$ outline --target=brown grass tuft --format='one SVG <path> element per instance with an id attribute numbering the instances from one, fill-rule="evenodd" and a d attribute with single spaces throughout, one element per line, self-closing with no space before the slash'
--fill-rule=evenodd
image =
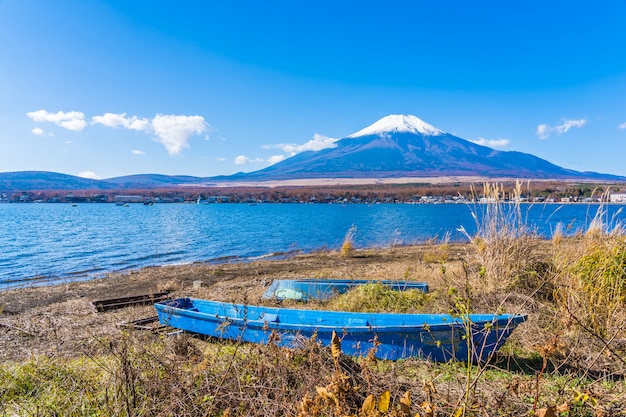
<path id="1" fill-rule="evenodd" d="M 354 251 L 354 237 L 356 233 L 357 229 L 355 225 L 352 225 L 344 237 L 343 242 L 340 249 L 341 256 L 348 257 L 352 255 Z"/>

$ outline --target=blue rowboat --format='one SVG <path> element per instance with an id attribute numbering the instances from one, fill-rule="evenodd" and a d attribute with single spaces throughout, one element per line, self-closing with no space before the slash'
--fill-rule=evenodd
<path id="1" fill-rule="evenodd" d="M 424 292 L 428 292 L 428 284 L 424 282 L 398 281 L 386 280 L 361 280 L 339 279 L 277 279 L 266 290 L 261 298 L 264 299 L 312 301 L 325 301 L 337 295 L 342 294 L 355 287 L 370 283 L 379 283 L 398 291 L 416 289 Z"/>
<path id="2" fill-rule="evenodd" d="M 155 303 L 155 307 L 161 323 L 175 328 L 218 338 L 265 344 L 271 340 L 281 346 L 290 347 L 301 347 L 303 340 L 315 337 L 324 347 L 331 344 L 333 330 L 340 336 L 343 353 L 356 356 L 365 356 L 371 351 L 380 359 L 396 360 L 411 357 L 421 357 L 436 361 L 458 360 L 487 361 L 505 341 L 517 325 L 527 320 L 525 315 L 498 314 L 471 314 L 461 318 L 443 314 L 417 314 L 361 313 L 280 308 L 237 304 L 189 298 L 179 299 Z"/>

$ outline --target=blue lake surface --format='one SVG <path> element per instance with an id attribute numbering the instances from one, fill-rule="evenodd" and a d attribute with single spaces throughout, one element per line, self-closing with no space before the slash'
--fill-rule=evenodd
<path id="1" fill-rule="evenodd" d="M 148 266 L 203 262 L 242 261 L 298 251 L 309 252 L 321 249 L 338 249 L 349 229 L 355 225 L 354 244 L 358 248 L 413 244 L 447 236 L 453 241 L 467 241 L 457 229 L 463 227 L 472 235 L 476 230 L 476 222 L 471 213 L 481 215 L 486 205 L 446 204 L 347 204 L 260 204 L 252 206 L 245 204 L 157 204 L 150 206 L 135 204 L 126 207 L 110 204 L 0 204 L 0 289 L 18 286 L 37 285 L 95 278 L 111 271 L 127 270 Z M 560 222 L 567 234 L 585 230 L 598 211 L 598 204 L 530 204 L 521 206 L 522 217 L 545 237 L 550 237 Z M 608 225 L 626 224 L 626 215 L 621 205 L 608 205 L 603 208 L 603 219 Z"/>

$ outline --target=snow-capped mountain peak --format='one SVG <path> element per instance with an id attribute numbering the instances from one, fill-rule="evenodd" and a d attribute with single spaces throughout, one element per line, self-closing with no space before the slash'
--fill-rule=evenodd
<path id="1" fill-rule="evenodd" d="M 389 115 L 381 119 L 369 126 L 347 137 L 354 138 L 369 135 L 398 132 L 420 133 L 425 135 L 434 136 L 441 135 L 445 133 L 437 128 L 423 121 L 417 117 L 412 115 Z"/>

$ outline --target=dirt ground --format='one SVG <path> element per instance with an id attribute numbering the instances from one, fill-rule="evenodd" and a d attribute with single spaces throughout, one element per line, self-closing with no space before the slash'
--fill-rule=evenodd
<path id="1" fill-rule="evenodd" d="M 301 255 L 295 255 L 285 259 L 272 259 L 241 263 L 231 263 L 214 265 L 197 263 L 188 265 L 144 268 L 127 273 L 113 273 L 103 278 L 50 286 L 7 290 L 0 293 L 0 361 L 21 361 L 37 355 L 69 356 L 83 354 L 94 346 L 121 333 L 125 329 L 119 324 L 156 315 L 153 306 L 130 307 L 103 313 L 97 312 L 93 302 L 98 300 L 159 292 L 169 290 L 172 298 L 187 296 L 227 301 L 244 302 L 254 304 L 274 279 L 282 278 L 404 279 L 429 282 L 431 290 L 436 287 L 441 265 L 436 262 L 424 262 L 425 255 L 430 258 L 437 256 L 437 247 L 426 245 L 394 248 L 359 250 L 346 257 L 336 251 Z M 451 270 L 460 265 L 460 259 L 467 255 L 468 246 L 452 245 L 446 251 L 446 269 Z M 201 281 L 201 288 L 194 289 L 193 281 Z"/>

